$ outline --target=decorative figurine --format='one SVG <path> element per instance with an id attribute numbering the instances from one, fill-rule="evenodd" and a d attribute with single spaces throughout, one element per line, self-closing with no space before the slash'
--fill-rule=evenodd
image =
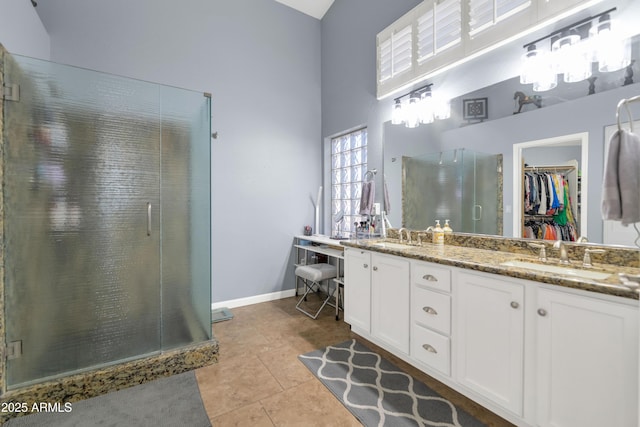
<path id="1" fill-rule="evenodd" d="M 589 95 L 595 94 L 595 82 L 597 79 L 597 77 L 595 76 L 591 76 L 593 77 L 588 78 L 589 85 L 589 89 L 588 94 Z"/>
<path id="2" fill-rule="evenodd" d="M 523 106 L 529 104 L 533 104 L 540 108 L 542 107 L 542 97 L 538 95 L 529 96 L 520 91 L 516 91 L 513 99 L 516 100 L 516 104 L 519 109 L 512 114 L 517 114 L 521 112 Z"/>
<path id="3" fill-rule="evenodd" d="M 633 66 L 636 61 L 632 60 L 630 64 L 626 67 L 625 76 L 624 83 L 623 81 L 623 86 L 633 84 L 633 74 L 634 74 L 633 70 Z"/>

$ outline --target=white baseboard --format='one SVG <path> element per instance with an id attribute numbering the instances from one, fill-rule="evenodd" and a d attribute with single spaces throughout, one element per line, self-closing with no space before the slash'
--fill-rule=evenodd
<path id="1" fill-rule="evenodd" d="M 216 302 L 212 303 L 212 310 L 225 307 L 228 308 L 234 308 L 239 307 L 265 302 L 281 299 L 289 297 L 295 296 L 295 289 L 289 289 L 291 290 L 282 291 L 266 294 L 259 295 L 231 300 L 220 302 Z"/>

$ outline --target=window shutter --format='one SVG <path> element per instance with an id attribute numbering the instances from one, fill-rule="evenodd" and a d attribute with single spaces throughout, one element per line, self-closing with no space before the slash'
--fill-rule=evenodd
<path id="1" fill-rule="evenodd" d="M 494 0 L 470 0 L 469 5 L 470 23 L 469 21 L 471 35 L 475 34 L 481 31 L 491 25 L 493 25 L 494 19 Z"/>
<path id="2" fill-rule="evenodd" d="M 434 14 L 434 9 L 429 9 L 426 13 L 419 17 L 417 23 L 418 63 L 420 63 L 431 57 L 435 54 L 435 37 Z"/>
<path id="3" fill-rule="evenodd" d="M 499 21 L 508 17 L 518 12 L 527 8 L 531 5 L 531 0 L 496 0 L 496 21 Z"/>
<path id="4" fill-rule="evenodd" d="M 379 81 L 382 82 L 392 77 L 392 57 L 391 38 L 388 38 L 379 44 Z"/>
<path id="5" fill-rule="evenodd" d="M 395 76 L 404 71 L 409 70 L 412 66 L 412 26 L 410 25 L 392 35 L 392 75 Z"/>
<path id="6" fill-rule="evenodd" d="M 447 0 L 435 5 L 434 17 L 435 23 L 435 52 L 437 53 L 452 46 L 461 42 L 461 0 Z"/>
<path id="7" fill-rule="evenodd" d="M 531 5 L 531 0 L 469 0 L 470 30 L 470 34 L 473 35 L 518 12 L 527 8 Z"/>

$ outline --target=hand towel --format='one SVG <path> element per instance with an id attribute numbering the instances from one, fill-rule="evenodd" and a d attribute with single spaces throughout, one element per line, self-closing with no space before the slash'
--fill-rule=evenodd
<path id="1" fill-rule="evenodd" d="M 612 136 L 609 147 L 609 151 L 605 167 L 602 192 L 602 215 L 604 220 L 617 220 L 626 226 L 632 223 L 640 222 L 640 136 L 621 128 Z"/>
<path id="2" fill-rule="evenodd" d="M 375 197 L 375 181 L 370 181 L 368 182 L 363 182 L 361 191 L 360 212 L 358 212 L 362 215 L 368 215 L 372 214 Z"/>

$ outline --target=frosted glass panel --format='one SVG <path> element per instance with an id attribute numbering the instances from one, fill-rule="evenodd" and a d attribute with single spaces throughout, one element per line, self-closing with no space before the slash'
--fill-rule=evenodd
<path id="1" fill-rule="evenodd" d="M 171 348 L 194 342 L 199 342 L 211 338 L 211 320 L 210 271 L 210 177 L 209 170 L 210 158 L 209 99 L 202 94 L 169 87 L 161 87 L 162 117 L 162 225 L 161 260 L 162 282 L 162 349 Z"/>
<path id="2" fill-rule="evenodd" d="M 5 58 L 5 83 L 20 85 L 20 101 L 5 101 L 4 140 L 4 189 L 6 342 L 21 342 L 22 355 L 7 361 L 7 384 L 10 389 L 81 370 L 139 358 L 171 347 L 211 339 L 210 314 L 210 103 L 202 94 L 9 54 Z"/>

